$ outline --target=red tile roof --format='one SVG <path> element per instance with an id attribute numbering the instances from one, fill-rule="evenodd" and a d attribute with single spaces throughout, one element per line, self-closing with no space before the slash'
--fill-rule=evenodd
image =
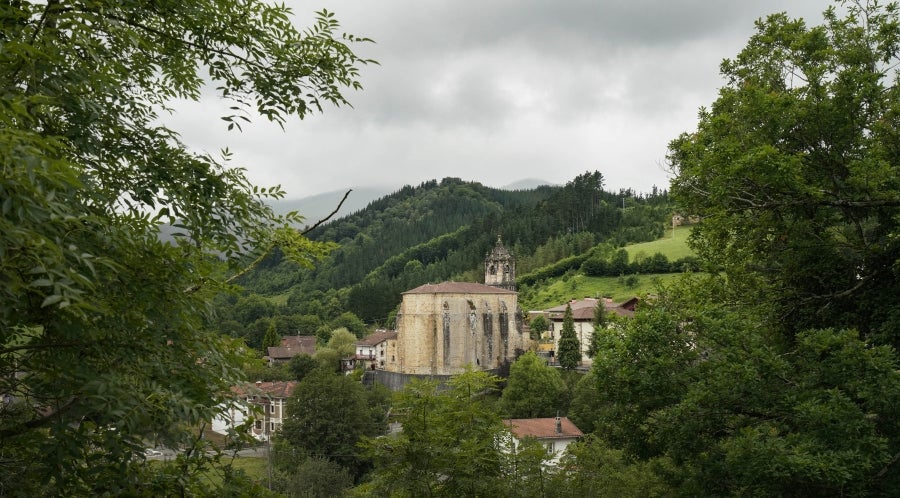
<path id="1" fill-rule="evenodd" d="M 508 290 L 497 287 L 477 283 L 461 282 L 444 282 L 436 284 L 426 284 L 415 288 L 405 292 L 402 294 L 427 294 L 450 293 L 477 294 L 516 294 L 515 291 Z"/>
<path id="2" fill-rule="evenodd" d="M 513 419 L 503 419 L 504 424 L 508 426 L 517 438 L 532 437 L 538 439 L 552 439 L 575 438 L 583 436 L 582 431 L 572 422 L 566 417 L 559 417 L 559 430 L 557 430 L 557 418 L 553 417 L 549 418 Z"/>
<path id="3" fill-rule="evenodd" d="M 294 390 L 298 383 L 297 381 L 279 381 L 277 382 L 264 382 L 248 383 L 232 388 L 235 393 L 241 396 L 254 395 L 259 395 L 268 396 L 272 398 L 288 398 L 292 395 Z"/>
<path id="4" fill-rule="evenodd" d="M 393 330 L 376 330 L 375 332 L 356 342 L 356 346 L 374 346 L 384 341 L 397 338 L 397 331 Z"/>
<path id="5" fill-rule="evenodd" d="M 267 356 L 271 358 L 280 359 L 287 359 L 302 353 L 312 356 L 316 351 L 316 336 L 284 336 L 281 341 L 281 345 L 267 348 Z"/>
<path id="6" fill-rule="evenodd" d="M 638 298 L 632 298 L 624 302 L 619 304 L 609 301 L 592 298 L 586 298 L 581 300 L 574 300 L 568 303 L 571 307 L 574 320 L 588 321 L 593 320 L 593 313 L 598 304 L 602 302 L 607 312 L 611 312 L 621 316 L 633 316 L 634 312 L 634 307 Z M 546 309 L 545 312 L 553 319 L 562 319 L 567 305 L 565 304 Z"/>

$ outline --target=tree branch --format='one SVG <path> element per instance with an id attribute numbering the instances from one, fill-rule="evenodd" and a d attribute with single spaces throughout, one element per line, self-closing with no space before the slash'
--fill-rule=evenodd
<path id="1" fill-rule="evenodd" d="M 352 191 L 352 189 L 348 189 L 339 203 L 335 209 L 329 214 L 324 218 L 319 220 L 313 226 L 305 228 L 301 233 L 301 235 L 305 235 L 333 217 L 339 210 Z"/>
<path id="2" fill-rule="evenodd" d="M 27 430 L 43 427 L 70 410 L 77 405 L 78 398 L 72 398 L 70 401 L 53 412 L 40 418 L 35 418 L 17 425 L 0 430 L 0 440 L 4 440 L 22 433 Z"/>
<path id="3" fill-rule="evenodd" d="M 269 255 L 276 245 L 272 244 L 253 261 L 241 270 L 224 281 L 225 284 L 231 284 L 242 276 L 246 274 L 261 263 L 265 257 Z M 301 235 L 305 235 L 314 229 L 318 227 L 333 217 L 340 209 L 353 189 L 348 189 L 334 210 L 325 217 L 316 222 L 312 227 L 308 227 L 301 232 Z M 187 288 L 183 291 L 187 294 L 194 293 L 202 288 L 206 280 L 205 279 Z"/>

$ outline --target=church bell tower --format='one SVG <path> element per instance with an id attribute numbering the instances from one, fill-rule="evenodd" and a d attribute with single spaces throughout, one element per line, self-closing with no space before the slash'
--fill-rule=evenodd
<path id="1" fill-rule="evenodd" d="M 515 274 L 515 259 L 503 245 L 499 235 L 494 249 L 486 255 L 485 262 L 485 284 L 488 285 L 514 291 L 516 290 Z"/>

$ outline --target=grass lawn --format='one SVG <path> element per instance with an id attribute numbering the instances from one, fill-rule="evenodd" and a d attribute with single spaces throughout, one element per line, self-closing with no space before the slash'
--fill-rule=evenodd
<path id="1" fill-rule="evenodd" d="M 523 308 L 527 310 L 535 310 L 544 309 L 563 304 L 572 299 L 595 298 L 609 296 L 616 302 L 621 302 L 635 296 L 641 296 L 656 291 L 658 283 L 664 283 L 679 277 L 680 273 L 666 274 L 638 275 L 636 285 L 630 288 L 622 277 L 590 277 L 582 275 L 575 275 L 558 279 L 547 285 L 541 287 L 527 296 L 520 296 Z"/>
<path id="2" fill-rule="evenodd" d="M 629 286 L 624 277 L 590 277 L 580 274 L 554 279 L 527 295 L 519 295 L 524 309 L 533 310 L 545 309 L 562 304 L 574 299 L 610 297 L 616 302 L 622 302 L 632 297 L 656 292 L 658 284 L 667 282 L 677 278 L 681 274 L 674 273 L 670 274 L 658 274 L 636 275 L 637 282 Z M 662 253 L 671 261 L 695 254 L 687 245 L 687 239 L 691 230 L 691 226 L 679 226 L 673 231 L 669 229 L 664 237 L 655 241 L 629 245 L 623 248 L 628 252 L 630 261 L 643 257 L 648 257 L 656 253 Z"/>
<path id="3" fill-rule="evenodd" d="M 671 228 L 666 231 L 666 235 L 662 238 L 655 241 L 629 245 L 623 248 L 628 252 L 630 261 L 634 261 L 636 257 L 644 256 L 648 257 L 658 252 L 666 256 L 671 262 L 687 256 L 693 256 L 694 254 L 687 244 L 687 239 L 691 231 L 691 226 L 678 226 L 674 232 L 674 237 Z"/>

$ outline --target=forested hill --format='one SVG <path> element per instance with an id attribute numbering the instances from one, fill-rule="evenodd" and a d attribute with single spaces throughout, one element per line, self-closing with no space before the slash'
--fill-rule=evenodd
<path id="1" fill-rule="evenodd" d="M 666 191 L 637 195 L 629 190 L 614 193 L 603 190 L 603 176 L 598 172 L 587 172 L 560 187 L 543 186 L 532 189 L 507 191 L 453 178 L 425 182 L 416 187 L 408 186 L 372 202 L 364 209 L 321 226 L 308 234 L 314 240 L 335 242 L 340 246 L 314 269 L 303 269 L 282 259 L 277 252 L 242 280 L 241 284 L 250 292 L 272 296 L 288 293 L 287 306 L 293 314 L 321 316 L 349 310 L 368 323 L 383 323 L 399 302 L 400 293 L 423 283 L 447 280 L 480 280 L 482 261 L 499 236 L 518 259 L 520 275 L 568 256 L 586 251 L 599 242 L 608 241 L 614 245 L 651 240 L 659 237 L 671 212 Z"/>

